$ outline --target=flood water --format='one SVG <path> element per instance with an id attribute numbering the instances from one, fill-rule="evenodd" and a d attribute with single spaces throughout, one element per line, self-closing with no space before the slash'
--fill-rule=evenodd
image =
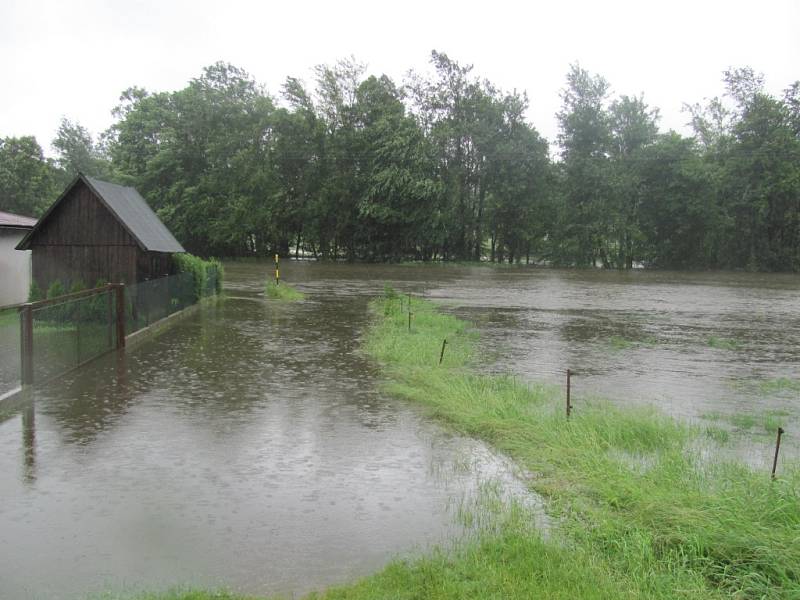
<path id="1" fill-rule="evenodd" d="M 155 590 L 186 583 L 254 594 L 298 594 L 373 572 L 394 556 L 417 552 L 460 535 L 455 508 L 483 482 L 496 479 L 513 494 L 524 493 L 511 465 L 478 442 L 448 433 L 416 407 L 381 393 L 379 370 L 358 349 L 368 321 L 367 301 L 382 291 L 384 283 L 434 299 L 481 331 L 481 368 L 562 386 L 565 368 L 572 368 L 577 412 L 583 399 L 599 395 L 621 405 L 648 404 L 682 418 L 731 430 L 731 451 L 759 468 L 771 460 L 772 426 L 777 421 L 787 429 L 782 451 L 787 460 L 800 455 L 800 278 L 788 275 L 633 273 L 444 266 L 376 266 L 287 262 L 281 275 L 308 295 L 304 302 L 283 304 L 265 301 L 260 290 L 271 266 L 247 262 L 227 264 L 226 300 L 206 307 L 120 357 L 111 354 L 35 394 L 33 399 L 7 409 L 0 423 L 0 598 L 79 598 L 103 590 Z"/>
<path id="2" fill-rule="evenodd" d="M 417 407 L 382 395 L 377 368 L 359 351 L 359 340 L 368 323 L 367 302 L 378 284 L 370 279 L 316 279 L 307 301 L 290 305 L 265 301 L 261 292 L 265 267 L 232 265 L 225 300 L 191 316 L 119 358 L 109 355 L 55 384 L 37 390 L 34 399 L 7 413 L 0 427 L 0 598 L 79 598 L 105 590 L 156 590 L 179 584 L 226 588 L 247 594 L 299 594 L 376 571 L 394 556 L 420 551 L 460 535 L 457 507 L 475 495 L 480 484 L 498 479 L 513 493 L 525 493 L 510 464 L 480 443 L 451 434 L 427 420 Z"/>

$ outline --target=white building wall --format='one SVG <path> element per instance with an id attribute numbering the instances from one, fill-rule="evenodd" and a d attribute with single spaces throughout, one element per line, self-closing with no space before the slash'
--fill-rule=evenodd
<path id="1" fill-rule="evenodd" d="M 27 301 L 30 283 L 31 269 L 31 251 L 15 251 L 15 246 L 19 243 L 28 230 L 0 227 L 0 306 Z"/>

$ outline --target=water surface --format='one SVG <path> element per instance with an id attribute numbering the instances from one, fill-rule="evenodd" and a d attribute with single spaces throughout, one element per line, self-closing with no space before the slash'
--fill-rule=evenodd
<path id="1" fill-rule="evenodd" d="M 248 594 L 298 594 L 374 572 L 392 558 L 448 541 L 463 531 L 456 518 L 459 505 L 476 494 L 481 482 L 500 479 L 511 492 L 525 493 L 510 464 L 477 442 L 451 434 L 427 420 L 418 408 L 381 394 L 377 368 L 359 351 L 359 340 L 368 322 L 366 306 L 372 284 L 335 284 L 335 290 L 311 290 L 307 302 L 291 304 L 268 302 L 262 297 L 263 267 L 230 267 L 226 301 L 207 307 L 121 357 L 110 355 L 34 394 L 0 424 L 0 598 L 76 598 L 107 589 L 160 589 L 179 584 L 227 588 Z"/>

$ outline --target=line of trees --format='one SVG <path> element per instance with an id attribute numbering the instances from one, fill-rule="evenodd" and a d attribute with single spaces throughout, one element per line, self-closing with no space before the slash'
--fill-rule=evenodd
<path id="1" fill-rule="evenodd" d="M 96 141 L 81 125 L 64 119 L 52 144 L 58 157 L 48 160 L 33 137 L 0 139 L 0 210 L 39 215 L 77 171 L 137 187 L 188 250 L 203 255 L 232 256 L 282 254 L 358 260 L 442 260 L 543 261 L 556 265 L 630 268 L 638 263 L 665 268 L 741 268 L 776 271 L 800 271 L 800 81 L 779 97 L 766 93 L 762 76 L 747 68 L 725 71 L 726 98 L 685 107 L 695 135 L 658 131 L 658 111 L 639 96 L 612 97 L 608 81 L 573 64 L 568 73 L 558 116 L 561 132 L 553 149 L 525 118 L 529 100 L 524 93 L 504 92 L 449 56 L 433 51 L 431 75 L 411 74 L 401 87 L 387 76 L 367 75 L 364 66 L 353 59 L 316 67 L 313 90 L 296 78 L 288 78 L 276 100 L 242 69 L 221 62 L 211 66 L 182 90 L 154 93 L 132 87 L 122 94 L 112 127 Z"/>

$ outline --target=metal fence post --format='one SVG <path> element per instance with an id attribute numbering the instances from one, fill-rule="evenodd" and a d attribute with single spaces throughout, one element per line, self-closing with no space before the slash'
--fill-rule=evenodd
<path id="1" fill-rule="evenodd" d="M 34 380 L 33 361 L 33 330 L 32 307 L 29 302 L 22 307 L 20 314 L 21 320 L 21 382 L 23 386 L 32 385 Z"/>
<path id="2" fill-rule="evenodd" d="M 116 329 L 117 335 L 116 348 L 121 349 L 125 347 L 125 283 L 120 283 L 115 285 L 116 291 Z"/>

